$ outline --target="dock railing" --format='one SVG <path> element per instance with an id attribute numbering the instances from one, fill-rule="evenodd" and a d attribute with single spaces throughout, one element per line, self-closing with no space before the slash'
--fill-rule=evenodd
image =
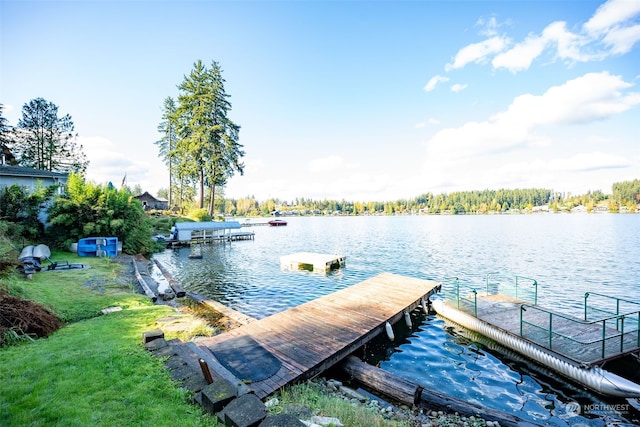
<path id="1" fill-rule="evenodd" d="M 458 277 L 446 277 L 444 283 L 449 289 L 445 293 L 446 298 L 454 304 L 457 309 L 467 312 L 471 312 L 477 317 L 477 291 L 473 286 L 465 284 L 461 284 Z"/>
<path id="2" fill-rule="evenodd" d="M 477 305 L 478 294 L 485 295 L 489 295 L 500 294 L 509 296 L 521 301 L 527 302 L 536 305 L 537 303 L 538 282 L 534 279 L 519 275 L 509 276 L 502 275 L 498 272 L 491 272 L 484 275 L 484 286 L 476 286 L 468 284 L 461 284 L 459 277 L 451 277 L 445 278 L 445 285 L 449 287 L 449 292 L 446 291 L 447 299 L 453 303 L 457 309 L 470 313 L 477 317 Z"/>
<path id="3" fill-rule="evenodd" d="M 534 305 L 522 304 L 520 312 L 520 336 L 565 356 L 577 362 L 589 364 L 598 363 L 628 353 L 636 351 L 640 348 L 640 311 L 622 313 L 618 312 L 589 321 L 587 315 L 589 311 L 586 304 L 589 296 L 585 294 L 585 320 L 579 319 Z M 631 301 L 621 300 L 616 302 L 619 309 L 621 301 L 639 305 Z M 609 313 L 601 309 L 596 309 L 602 313 Z"/>
<path id="4" fill-rule="evenodd" d="M 634 301 L 593 292 L 586 292 L 584 295 L 584 321 L 598 320 L 602 317 L 617 316 L 627 313 L 631 313 L 640 310 L 640 302 Z"/>
<path id="5" fill-rule="evenodd" d="M 500 274 L 497 272 L 494 272 L 485 274 L 486 295 L 499 294 L 510 296 L 516 299 L 537 305 L 538 284 L 536 280 L 534 279 L 519 275 L 507 276 L 499 276 L 497 280 L 491 281 L 491 277 Z"/>

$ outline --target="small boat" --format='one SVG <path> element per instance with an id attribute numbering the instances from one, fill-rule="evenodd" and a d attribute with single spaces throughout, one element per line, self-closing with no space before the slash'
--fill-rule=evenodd
<path id="1" fill-rule="evenodd" d="M 27 279 L 31 279 L 34 273 L 41 271 L 41 263 L 43 258 L 48 260 L 51 255 L 50 249 L 44 243 L 36 246 L 27 246 L 22 249 L 18 259 L 22 264 L 18 266 L 19 270 L 24 273 Z"/>
<path id="2" fill-rule="evenodd" d="M 273 219 L 275 220 L 268 221 L 268 225 L 271 226 L 286 226 L 287 224 L 287 222 L 283 220 L 279 219 Z"/>
<path id="3" fill-rule="evenodd" d="M 78 256 L 85 257 L 116 257 L 118 253 L 118 237 L 86 237 L 88 238 L 83 238 L 78 241 L 77 252 Z"/>

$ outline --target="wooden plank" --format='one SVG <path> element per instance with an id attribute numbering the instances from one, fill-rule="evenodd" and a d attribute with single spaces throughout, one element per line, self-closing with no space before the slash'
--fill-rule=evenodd
<path id="1" fill-rule="evenodd" d="M 220 345 L 235 337 L 248 336 L 281 361 L 282 365 L 276 374 L 264 380 L 255 382 L 251 386 L 259 397 L 265 397 L 284 385 L 297 380 L 310 378 L 343 359 L 359 346 L 367 342 L 384 329 L 384 322 L 403 317 L 403 311 L 413 309 L 423 297 L 428 296 L 438 286 L 437 282 L 409 278 L 388 273 L 383 273 L 375 277 L 318 299 L 243 326 L 232 331 L 201 341 L 201 345 L 211 348 Z"/>

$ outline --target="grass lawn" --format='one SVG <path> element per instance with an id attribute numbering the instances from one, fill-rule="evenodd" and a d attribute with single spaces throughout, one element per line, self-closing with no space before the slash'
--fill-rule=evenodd
<path id="1" fill-rule="evenodd" d="M 134 293 L 131 284 L 121 279 L 122 265 L 103 258 L 81 258 L 69 253 L 54 253 L 52 258 L 91 264 L 91 269 L 39 272 L 29 281 L 18 275 L 0 280 L 0 285 L 14 295 L 41 303 L 65 321 L 66 325 L 50 336 L 31 343 L 10 347 L 0 348 L 0 426 L 117 426 L 121 425 L 188 426 L 217 426 L 215 418 L 204 414 L 200 407 L 191 404 L 189 392 L 176 386 L 161 362 L 147 352 L 141 343 L 142 332 L 156 328 L 156 320 L 174 313 L 171 307 L 151 304 L 148 298 Z M 120 305 L 124 310 L 101 316 L 101 309 Z"/>

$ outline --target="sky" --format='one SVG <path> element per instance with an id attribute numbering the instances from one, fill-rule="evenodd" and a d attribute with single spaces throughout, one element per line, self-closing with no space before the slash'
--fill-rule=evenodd
<path id="1" fill-rule="evenodd" d="M 241 127 L 238 141 L 244 146 L 244 174 L 232 176 L 224 190 L 225 197 L 291 200 L 301 198 L 364 201 L 390 201 L 422 195 L 489 189 L 544 188 L 576 195 L 597 190 L 610 194 L 612 183 L 640 178 L 640 0 L 476 1 L 176 1 L 120 0 L 64 1 L 0 0 L 0 101 L 10 125 L 17 125 L 24 105 L 39 96 L 59 106 L 59 116 L 70 114 L 89 162 L 88 179 L 100 184 L 125 182 L 154 194 L 168 186 L 168 169 L 158 156 L 157 142 L 164 98 L 179 96 L 178 87 L 197 60 L 220 63 L 232 108 L 228 117 Z"/>

